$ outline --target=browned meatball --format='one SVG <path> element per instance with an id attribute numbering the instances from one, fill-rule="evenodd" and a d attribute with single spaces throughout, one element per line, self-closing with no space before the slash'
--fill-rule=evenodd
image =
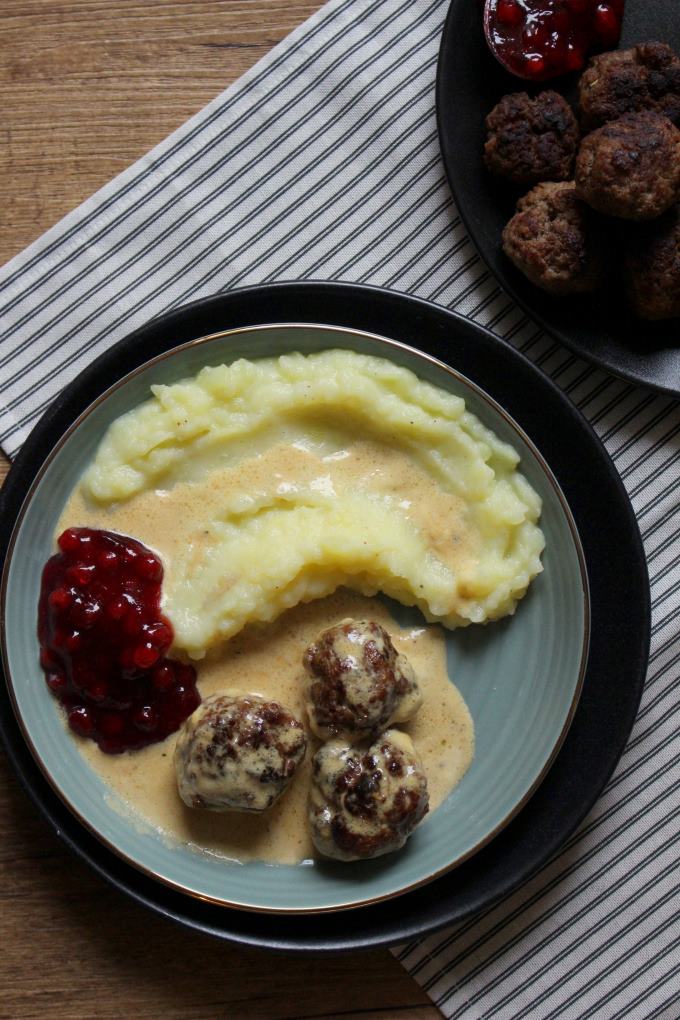
<path id="1" fill-rule="evenodd" d="M 346 620 L 322 633 L 304 652 L 303 662 L 307 675 L 307 707 L 312 731 L 323 740 L 333 736 L 343 736 L 350 740 L 374 736 L 395 722 L 403 722 L 412 717 L 421 705 L 422 698 L 413 669 L 405 656 L 398 654 L 388 633 L 376 622 Z"/>
<path id="2" fill-rule="evenodd" d="M 599 285 L 603 271 L 601 244 L 588 207 L 578 200 L 573 183 L 569 182 L 540 183 L 518 202 L 516 213 L 505 227 L 503 234 L 503 248 L 506 254 L 530 281 L 547 292 L 558 295 L 592 291 Z"/>
<path id="3" fill-rule="evenodd" d="M 544 91 L 533 99 L 525 92 L 505 95 L 486 118 L 487 139 L 484 151 L 484 159 L 489 170 L 495 174 L 506 177 L 515 182 L 527 184 L 550 180 L 556 181 L 568 179 L 571 175 L 579 134 L 576 119 L 569 105 L 563 97 L 554 91 Z"/>
<path id="4" fill-rule="evenodd" d="M 372 858 L 400 849 L 428 809 L 427 781 L 409 737 L 397 730 L 390 730 L 366 750 L 362 751 L 335 740 L 323 745 L 314 757 L 309 813 L 312 837 L 316 849 L 325 856 L 344 861 Z"/>
<path id="5" fill-rule="evenodd" d="M 593 58 L 581 77 L 579 84 L 579 101 L 583 128 L 588 131 L 628 113 L 646 110 L 664 115 L 680 124 L 680 61 L 668 45 L 657 42 L 648 42 L 626 50 L 603 53 Z"/>
<path id="6" fill-rule="evenodd" d="M 624 115 L 593 132 L 584 139 L 577 155 L 575 177 L 577 195 L 597 211 L 618 218 L 641 221 L 657 217 L 673 205 L 680 194 L 680 132 L 667 118 L 655 113 L 644 112 Z"/>
<path id="7" fill-rule="evenodd" d="M 261 812 L 271 806 L 288 786 L 306 751 L 306 737 L 300 722 L 288 711 L 276 702 L 270 702 L 256 695 L 238 696 L 226 694 L 208 697 L 187 720 L 178 737 L 175 753 L 175 769 L 180 797 L 188 806 L 216 811 L 230 811 Z"/>
<path id="8" fill-rule="evenodd" d="M 628 239 L 625 263 L 630 299 L 636 314 L 642 318 L 652 320 L 680 317 L 680 208 L 676 207 L 660 219 L 633 229 Z"/>

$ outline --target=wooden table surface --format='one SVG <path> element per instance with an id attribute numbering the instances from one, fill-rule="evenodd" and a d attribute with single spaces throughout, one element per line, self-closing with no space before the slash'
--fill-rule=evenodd
<path id="1" fill-rule="evenodd" d="M 177 927 L 143 910 L 107 885 L 67 851 L 31 805 L 0 752 L 0 1018 L 178 1018 L 276 1018 L 434 1020 L 441 1015 L 386 950 L 335 957 L 279 957 L 237 949 Z M 0 153 L 3 194 L 0 209 L 0 264 L 7 260 L 192 115 L 322 5 L 311 0 L 187 0 L 1 0 L 0 19 Z M 7 462 L 0 458 L 0 480 L 6 474 Z"/>

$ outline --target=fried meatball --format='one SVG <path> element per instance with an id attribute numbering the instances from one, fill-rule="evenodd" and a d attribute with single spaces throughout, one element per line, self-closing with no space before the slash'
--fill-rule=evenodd
<path id="1" fill-rule="evenodd" d="M 324 632 L 304 651 L 303 662 L 306 672 L 306 699 L 311 728 L 322 740 L 341 735 L 349 740 L 373 737 L 393 723 L 407 721 L 420 708 L 422 697 L 413 669 L 405 656 L 398 653 L 385 629 L 375 622 L 346 620 Z"/>
<path id="2" fill-rule="evenodd" d="M 527 184 L 550 180 L 557 181 L 570 179 L 579 136 L 577 121 L 570 106 L 562 96 L 553 91 L 545 91 L 532 99 L 525 92 L 505 95 L 486 118 L 487 139 L 484 151 L 485 164 L 492 173 L 506 177 L 515 182 Z"/>
<path id="3" fill-rule="evenodd" d="M 573 182 L 540 183 L 518 202 L 517 211 L 503 231 L 503 250 L 525 276 L 535 285 L 552 294 L 559 295 L 592 291 L 599 285 L 603 272 L 603 261 L 600 239 L 592 221 L 592 215 L 588 207 L 578 200 Z"/>
<path id="4" fill-rule="evenodd" d="M 657 320 L 680 317 L 680 207 L 676 207 L 661 218 L 633 229 L 626 242 L 625 269 L 631 303 L 638 317 L 650 320 Z"/>
<path id="5" fill-rule="evenodd" d="M 663 115 L 680 124 L 680 61 L 668 44 L 648 42 L 627 50 L 608 52 L 593 57 L 579 82 L 579 102 L 583 129 L 589 131 L 625 114 L 646 110 Z"/>
<path id="6" fill-rule="evenodd" d="M 188 806 L 216 811 L 262 812 L 271 806 L 286 789 L 305 754 L 306 738 L 302 725 L 292 714 L 280 705 L 255 695 L 236 696 L 229 694 L 218 694 L 206 699 L 186 721 L 178 737 L 174 758 L 179 795 Z"/>
<path id="7" fill-rule="evenodd" d="M 397 730 L 389 730 L 366 750 L 357 749 L 335 740 L 323 745 L 314 757 L 309 810 L 312 837 L 315 847 L 322 855 L 343 861 L 373 858 L 400 849 L 416 826 L 428 811 L 428 795 L 426 778 L 409 737 Z"/>
<path id="8" fill-rule="evenodd" d="M 672 206 L 680 196 L 680 132 L 667 118 L 652 112 L 626 114 L 594 131 L 583 140 L 576 159 L 575 183 L 578 196 L 599 212 L 618 218 L 641 221 L 655 218 Z"/>

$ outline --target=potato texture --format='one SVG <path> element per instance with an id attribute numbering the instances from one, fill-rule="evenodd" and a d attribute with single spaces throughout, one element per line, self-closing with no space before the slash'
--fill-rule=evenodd
<path id="1" fill-rule="evenodd" d="M 405 604 L 419 606 L 426 618 L 451 627 L 484 622 L 509 614 L 541 568 L 540 498 L 517 470 L 518 454 L 467 411 L 463 400 L 418 379 L 413 373 L 385 360 L 336 349 L 308 356 L 298 354 L 203 369 L 194 379 L 152 388 L 154 398 L 112 423 L 81 486 L 88 501 L 103 508 L 146 498 L 155 490 L 196 489 L 196 540 L 183 542 L 164 582 L 164 608 L 174 625 L 176 646 L 197 658 L 250 623 L 271 621 L 287 608 L 329 594 L 342 584 L 369 596 L 380 591 Z M 218 499 L 200 489 L 219 476 L 226 479 Z M 369 449 L 369 459 L 353 455 Z"/>

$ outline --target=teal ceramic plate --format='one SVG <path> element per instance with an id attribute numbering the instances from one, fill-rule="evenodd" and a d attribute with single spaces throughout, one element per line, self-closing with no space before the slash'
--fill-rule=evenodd
<path id="1" fill-rule="evenodd" d="M 136 868 L 173 888 L 216 904 L 268 912 L 332 911 L 374 903 L 415 888 L 461 863 L 494 837 L 519 811 L 544 777 L 565 736 L 577 705 L 587 659 L 589 614 L 586 573 L 577 530 L 564 497 L 541 454 L 505 412 L 478 387 L 441 362 L 396 341 L 339 327 L 287 324 L 231 330 L 185 344 L 147 363 L 102 395 L 80 417 L 53 450 L 31 488 L 15 528 L 3 578 L 3 654 L 14 707 L 29 747 L 46 777 L 69 808 L 99 839 Z M 375 861 L 339 865 L 309 861 L 295 866 L 229 863 L 164 839 L 149 826 L 135 822 L 79 754 L 77 740 L 66 731 L 39 668 L 35 623 L 41 568 L 53 551 L 53 534 L 61 511 L 110 422 L 145 399 L 152 382 L 173 382 L 196 372 L 204 366 L 295 351 L 306 353 L 338 346 L 389 358 L 433 384 L 464 397 L 468 408 L 521 454 L 521 470 L 543 499 L 542 527 L 545 534 L 544 572 L 536 579 L 513 617 L 484 627 L 473 627 L 446 634 L 449 670 L 471 710 L 476 730 L 476 754 L 470 770 L 442 806 L 425 819 L 402 852 Z M 401 623 L 415 614 L 395 606 Z"/>

